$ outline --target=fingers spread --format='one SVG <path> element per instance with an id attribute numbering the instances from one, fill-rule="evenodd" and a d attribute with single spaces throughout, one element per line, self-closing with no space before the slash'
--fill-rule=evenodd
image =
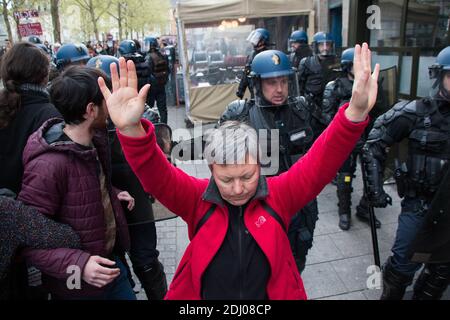
<path id="1" fill-rule="evenodd" d="M 105 100 L 108 100 L 111 95 L 111 93 L 104 80 L 102 77 L 99 77 L 98 80 L 98 84 L 103 96 Z"/>
<path id="2" fill-rule="evenodd" d="M 139 96 L 138 94 L 139 99 L 141 99 L 145 101 L 148 93 L 150 89 L 150 84 L 145 84 L 147 85 L 143 86 L 139 92 Z"/>
<path id="3" fill-rule="evenodd" d="M 372 76 L 372 80 L 373 78 L 375 81 L 379 81 L 378 80 L 380 69 L 380 64 L 377 63 L 375 66 Z"/>

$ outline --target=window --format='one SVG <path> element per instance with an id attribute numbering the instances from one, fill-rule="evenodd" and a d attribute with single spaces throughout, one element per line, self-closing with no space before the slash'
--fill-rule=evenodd
<path id="1" fill-rule="evenodd" d="M 441 49 L 450 44 L 448 39 L 450 19 L 450 1 L 440 0 L 409 0 L 408 5 L 407 20 L 405 34 L 405 46 L 422 47 L 432 54 L 430 48 L 437 48 Z"/>
<path id="2" fill-rule="evenodd" d="M 402 9 L 404 2 L 403 0 L 375 0 L 372 4 L 379 6 L 381 11 L 381 28 L 377 29 L 371 30 L 370 35 L 370 47 L 396 47 L 400 46 L 400 35 L 402 15 Z"/>

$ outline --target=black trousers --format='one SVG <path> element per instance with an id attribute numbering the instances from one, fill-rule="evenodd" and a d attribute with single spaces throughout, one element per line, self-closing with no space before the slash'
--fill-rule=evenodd
<path id="1" fill-rule="evenodd" d="M 167 108 L 166 95 L 165 87 L 163 86 L 156 86 L 151 88 L 147 98 L 147 104 L 151 107 L 153 107 L 156 100 L 157 107 L 160 114 L 161 120 L 161 122 L 167 124 L 168 116 Z"/>

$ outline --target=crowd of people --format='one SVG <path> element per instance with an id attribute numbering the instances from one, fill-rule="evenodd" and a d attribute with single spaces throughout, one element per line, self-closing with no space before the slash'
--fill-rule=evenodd
<path id="1" fill-rule="evenodd" d="M 416 272 L 425 265 L 414 287 L 414 299 L 439 299 L 450 282 L 450 262 L 445 219 L 434 213 L 448 210 L 445 200 L 450 154 L 450 46 L 441 51 L 430 71 L 434 92 L 424 99 L 398 103 L 382 115 L 377 114 L 377 105 L 385 102 L 380 89 L 379 64 L 372 68 L 371 52 L 367 44 L 346 49 L 339 58 L 336 54 L 333 39 L 325 32 L 316 33 L 310 46 L 306 32 L 299 30 L 291 33 L 291 55 L 271 49 L 270 34 L 265 28 L 253 30 L 247 39 L 255 50 L 248 58 L 236 95 L 239 99 L 227 106 L 215 131 L 204 140 L 204 156 L 211 171 L 211 179 L 195 179 L 172 165 L 165 88 L 170 72 L 168 60 L 155 37 L 146 37 L 147 53 L 138 40 L 125 40 L 108 49 L 92 44 L 63 44 L 52 59 L 52 49 L 35 39 L 14 44 L 2 57 L 1 76 L 4 88 L 0 94 L 0 164 L 2 171 L 0 178 L 0 290 L 2 299 L 68 299 L 135 300 L 134 284 L 126 256 L 150 300 L 169 299 L 307 299 L 301 276 L 305 266 L 319 214 L 316 196 L 332 179 L 337 186 L 339 226 L 344 231 L 351 229 L 351 193 L 357 158 L 362 157 L 367 186 L 355 215 L 370 224 L 370 207 L 386 207 L 392 200 L 383 190 L 383 172 L 389 147 L 405 138 L 409 140 L 409 155 L 396 177 L 402 208 L 392 255 L 383 267 L 383 291 L 381 300 L 402 299 Z M 187 223 L 190 241 L 169 288 L 156 245 L 156 231 L 152 206 L 153 197 Z M 416 238 L 424 233 L 440 238 L 440 244 L 417 245 Z M 278 150 L 270 150 L 266 159 L 257 145 L 273 146 L 271 139 L 277 139 Z M 39 284 L 26 280 L 37 269 Z M 278 129 L 278 136 L 265 135 L 262 139 L 261 132 Z M 241 100 L 248 88 L 252 99 Z M 427 228 L 429 222 L 441 228 Z"/>

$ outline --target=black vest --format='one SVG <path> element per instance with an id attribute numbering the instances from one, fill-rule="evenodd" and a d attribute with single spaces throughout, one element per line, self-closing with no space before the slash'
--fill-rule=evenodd
<path id="1" fill-rule="evenodd" d="M 277 107 L 263 108 L 253 104 L 249 109 L 249 121 L 251 126 L 257 130 L 259 137 L 261 133 L 259 130 L 267 130 L 267 139 L 260 139 L 260 143 L 263 155 L 267 151 L 269 155 L 272 153 L 271 146 L 271 129 L 279 129 L 279 159 L 280 165 L 277 174 L 287 171 L 300 157 L 306 153 L 313 143 L 313 132 L 310 124 L 310 115 L 308 111 L 295 103 L 291 104 Z M 263 160 L 261 165 L 265 166 Z"/>
<path id="2" fill-rule="evenodd" d="M 153 64 L 153 74 L 156 79 L 158 85 L 165 85 L 168 79 L 168 65 L 167 60 L 159 53 L 154 51 L 149 54 Z"/>
<path id="3" fill-rule="evenodd" d="M 335 80 L 338 75 L 338 72 L 334 70 L 339 67 L 339 64 L 336 57 L 332 56 L 321 60 L 316 56 L 312 56 L 307 58 L 306 59 L 305 64 L 306 70 L 306 78 L 305 89 L 306 93 L 313 95 L 317 101 L 315 102 L 320 104 L 325 87 L 328 82 Z"/>
<path id="4" fill-rule="evenodd" d="M 408 170 L 409 197 L 419 195 L 427 197 L 432 196 L 437 189 L 441 181 L 443 174 L 449 163 L 450 157 L 450 108 L 445 106 L 439 107 L 439 103 L 434 100 L 426 99 L 416 101 L 417 116 L 415 121 L 414 128 L 409 135 L 409 142 L 407 166 Z M 447 107 L 445 115 L 440 111 Z"/>

